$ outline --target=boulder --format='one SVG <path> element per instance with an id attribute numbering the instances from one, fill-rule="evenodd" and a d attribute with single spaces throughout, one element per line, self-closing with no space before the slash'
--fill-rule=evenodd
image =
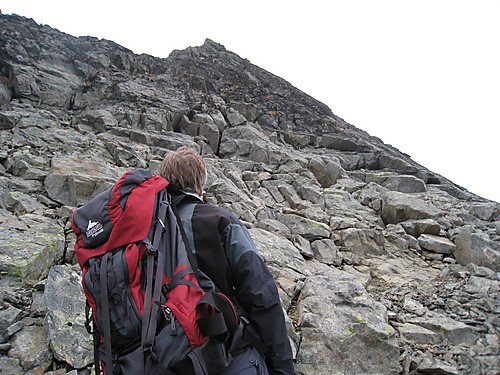
<path id="1" fill-rule="evenodd" d="M 498 220 L 500 217 L 500 203 L 490 202 L 492 203 L 475 203 L 470 207 L 469 212 L 476 217 L 480 219 L 485 221 L 489 221 Z"/>
<path id="2" fill-rule="evenodd" d="M 227 126 L 227 124 L 224 117 L 220 111 L 216 109 L 212 109 L 208 112 L 210 116 L 211 116 L 214 123 L 218 128 L 220 132 L 221 131 Z"/>
<path id="3" fill-rule="evenodd" d="M 7 374 L 21 374 L 25 373 L 23 368 L 21 366 L 19 359 L 4 356 L 0 356 L 0 369 Z"/>
<path id="4" fill-rule="evenodd" d="M 456 375 L 460 374 L 458 367 L 450 364 L 445 361 L 439 360 L 426 353 L 416 362 L 417 366 L 413 366 L 417 368 L 417 373 L 429 374 L 450 375 Z M 474 368 L 470 373 L 476 372 Z"/>
<path id="5" fill-rule="evenodd" d="M 56 264 L 63 259 L 65 247 L 65 237 L 63 228 L 55 221 L 46 217 L 30 214 L 19 216 L 19 223 L 14 226 L 0 226 L 0 270 L 29 283 L 33 283 L 46 277 L 51 266 Z M 11 222 L 14 223 L 14 218 L 11 218 Z M 8 216 L 3 217 L 8 220 Z"/>
<path id="6" fill-rule="evenodd" d="M 489 268 L 496 272 L 500 271 L 500 246 L 497 242 L 491 241 L 485 233 L 475 231 L 472 226 L 467 225 L 461 228 L 454 241 L 457 247 L 454 255 L 458 262 L 464 266 L 470 263 Z"/>
<path id="7" fill-rule="evenodd" d="M 311 243 L 301 236 L 293 234 L 291 239 L 292 243 L 298 248 L 301 254 L 305 259 L 309 259 L 314 257 L 314 254 L 311 247 Z"/>
<path id="8" fill-rule="evenodd" d="M 493 297 L 500 289 L 500 282 L 496 280 L 486 279 L 488 278 L 474 276 L 470 276 L 465 289 L 470 293 L 477 293 L 483 295 L 489 295 Z"/>
<path id="9" fill-rule="evenodd" d="M 285 199 L 279 190 L 278 185 L 281 183 L 278 181 L 262 181 L 262 186 L 267 189 L 269 193 L 272 197 L 276 203 L 280 203 L 284 202 Z"/>
<path id="10" fill-rule="evenodd" d="M 12 69 L 15 96 L 19 97 L 23 97 L 37 103 L 42 103 L 59 107 L 70 107 L 71 99 L 74 94 L 83 84 L 83 80 L 72 72 L 53 66 L 47 64 L 39 65 L 35 67 L 15 64 L 13 64 Z"/>
<path id="11" fill-rule="evenodd" d="M 490 268 L 478 266 L 474 263 L 470 263 L 466 265 L 472 276 L 475 276 L 483 278 L 488 278 L 494 280 L 496 279 L 496 273 L 492 270 Z"/>
<path id="12" fill-rule="evenodd" d="M 239 112 L 233 108 L 229 108 L 226 112 L 226 118 L 228 122 L 231 126 L 238 126 L 247 123 L 247 119 Z"/>
<path id="13" fill-rule="evenodd" d="M 260 108 L 254 104 L 250 103 L 235 103 L 233 106 L 240 114 L 244 116 L 247 121 L 251 122 L 255 122 L 262 114 L 262 112 Z"/>
<path id="14" fill-rule="evenodd" d="M 415 175 L 422 174 L 422 170 L 415 165 L 412 164 L 408 161 L 401 157 L 396 156 L 385 153 L 382 153 L 379 157 L 378 161 L 380 169 L 387 169 L 396 171 L 404 173 L 402 174 Z"/>
<path id="15" fill-rule="evenodd" d="M 12 100 L 12 92 L 7 83 L 2 80 L 0 80 L 0 107 L 8 103 Z M 2 119 L 1 121 L 1 113 L 0 116 L 0 123 L 1 124 Z M 0 125 L 0 130 L 2 128 L 1 126 L 3 125 Z"/>
<path id="16" fill-rule="evenodd" d="M 95 131 L 100 132 L 104 132 L 118 125 L 118 121 L 108 110 L 102 109 L 88 111 L 80 117 L 80 123 L 91 126 Z"/>
<path id="17" fill-rule="evenodd" d="M 221 134 L 219 128 L 214 122 L 212 118 L 207 114 L 198 114 L 193 117 L 193 121 L 198 123 L 198 135 L 202 136 L 206 138 L 208 143 L 212 149 L 216 152 L 218 151 L 219 143 Z"/>
<path id="18" fill-rule="evenodd" d="M 330 238 L 330 227 L 323 223 L 319 222 L 291 213 L 279 215 L 279 220 L 284 224 L 290 229 L 292 233 L 299 235 L 310 241 L 313 241 L 319 239 Z"/>
<path id="19" fill-rule="evenodd" d="M 91 364 L 94 360 L 93 353 L 93 342 L 85 327 L 85 299 L 81 282 L 81 274 L 78 266 L 63 265 L 52 267 L 49 273 L 45 288 L 44 298 L 47 307 L 46 322 L 48 334 L 48 339 L 51 348 L 57 360 L 66 362 L 74 368 L 81 369 Z"/>
<path id="20" fill-rule="evenodd" d="M 314 175 L 320 184 L 325 188 L 329 187 L 336 183 L 338 179 L 343 178 L 347 175 L 338 161 L 333 158 L 319 157 L 314 157 L 310 160 L 308 168 Z"/>
<path id="21" fill-rule="evenodd" d="M 441 335 L 441 337 L 452 345 L 470 344 L 474 344 L 479 337 L 474 328 L 440 313 L 429 311 L 426 315 L 419 317 L 413 317 L 407 320 L 408 322 L 425 328 Z"/>
<path id="22" fill-rule="evenodd" d="M 391 192 L 393 191 L 384 193 L 382 204 L 382 218 L 386 224 L 394 224 L 413 219 L 420 219 L 435 218 L 442 215 L 442 211 L 433 205 L 426 202 L 413 195 L 397 192 Z"/>
<path id="23" fill-rule="evenodd" d="M 300 209 L 305 208 L 307 207 L 307 203 L 302 201 L 302 200 L 299 196 L 295 190 L 290 184 L 283 182 L 282 182 L 278 185 L 278 189 L 281 194 L 292 209 Z"/>
<path id="24" fill-rule="evenodd" d="M 425 192 L 427 189 L 424 181 L 414 176 L 408 175 L 395 175 L 391 173 L 365 173 L 364 180 L 367 183 L 374 182 L 383 187 L 389 190 L 394 191 L 405 193 L 414 193 Z"/>
<path id="25" fill-rule="evenodd" d="M 257 225 L 258 227 L 267 231 L 282 235 L 286 237 L 290 237 L 291 236 L 291 232 L 289 228 L 278 220 L 266 218 L 267 219 L 260 220 Z"/>
<path id="26" fill-rule="evenodd" d="M 363 147 L 359 142 L 359 140 L 349 138 L 345 136 L 331 135 L 324 135 L 319 139 L 320 146 L 330 149 L 341 151 L 351 151 L 355 152 L 357 151 L 361 151 Z"/>
<path id="27" fill-rule="evenodd" d="M 241 202 L 251 203 L 250 199 L 246 193 L 238 188 L 233 181 L 226 177 L 221 177 L 223 178 L 218 178 L 209 184 L 210 185 L 206 188 L 206 192 L 214 195 L 218 203 L 231 204 Z"/>
<path id="28" fill-rule="evenodd" d="M 148 160 L 150 157 L 150 147 L 140 144 L 132 143 L 131 145 L 129 140 L 124 138 L 113 136 L 105 133 L 99 137 L 106 144 L 106 148 L 112 156 L 117 166 L 128 168 L 148 168 Z"/>
<path id="29" fill-rule="evenodd" d="M 10 129 L 14 128 L 19 121 L 20 117 L 16 112 L 12 111 L 0 111 L 0 130 L 3 130 Z M 0 106 L 1 104 L 1 96 L 0 98 Z M 1 81 L 0 84 L 1 86 Z"/>
<path id="30" fill-rule="evenodd" d="M 73 206 L 77 206 L 81 205 L 108 188 L 114 185 L 116 182 L 128 169 L 120 168 L 95 161 L 71 157 L 53 158 L 50 172 L 44 182 L 45 190 L 50 198 L 62 204 Z"/>
<path id="31" fill-rule="evenodd" d="M 418 237 L 418 242 L 421 248 L 430 251 L 441 254 L 445 254 L 449 255 L 454 253 L 456 249 L 456 245 L 452 241 L 447 238 L 429 234 L 423 234 Z"/>
<path id="32" fill-rule="evenodd" d="M 409 220 L 400 222 L 401 225 L 408 234 L 416 238 L 423 234 L 429 234 L 438 236 L 441 231 L 441 226 L 436 220 L 432 219 L 422 219 L 420 220 Z"/>
<path id="33" fill-rule="evenodd" d="M 298 323 L 302 333 L 302 340 L 298 356 L 297 368 L 301 373 L 322 375 L 333 374 L 355 375 L 364 374 L 396 375 L 400 373 L 398 345 L 394 335 L 396 331 L 387 323 L 387 310 L 383 305 L 371 298 L 362 285 L 357 281 L 356 277 L 344 271 L 330 268 L 326 266 L 317 267 L 315 274 L 307 278 L 300 294 L 297 306 L 299 317 Z"/>
<path id="34" fill-rule="evenodd" d="M 39 203 L 33 198 L 29 195 L 21 192 L 13 191 L 4 191 L 0 196 L 0 206 L 2 206 L 11 212 L 17 215 L 22 215 L 28 213 L 35 213 L 41 215 L 43 215 L 44 206 Z"/>
<path id="35" fill-rule="evenodd" d="M 8 356 L 12 358 L 18 359 L 22 367 L 26 373 L 35 374 L 42 374 L 51 366 L 53 357 L 52 353 L 47 345 L 47 334 L 42 324 L 37 324 L 27 318 L 24 325 L 20 331 L 16 333 L 11 341 L 11 348 L 8 353 Z"/>
<path id="36" fill-rule="evenodd" d="M 298 249 L 293 244 L 293 243 L 275 234 L 259 228 L 249 230 L 252 238 L 259 252 L 259 253 L 268 265 L 283 270 L 283 271 L 288 268 L 300 273 L 304 273 L 306 266 L 305 262 Z"/>
<path id="37" fill-rule="evenodd" d="M 382 233 L 376 230 L 368 229 L 349 228 L 341 231 L 340 233 L 342 238 L 342 248 L 359 256 L 372 255 L 381 255 L 385 253 L 384 244 L 385 241 Z"/>
<path id="38" fill-rule="evenodd" d="M 6 329 L 16 322 L 21 318 L 22 314 L 22 310 L 19 309 L 5 302 L 0 310 L 0 338 L 2 338 Z"/>
<path id="39" fill-rule="evenodd" d="M 418 325 L 407 323 L 403 324 L 399 324 L 395 326 L 397 331 L 407 340 L 414 342 L 421 345 L 434 345 L 439 344 L 442 340 L 441 335 L 435 332 Z"/>
<path id="40" fill-rule="evenodd" d="M 334 240 L 317 240 L 311 243 L 311 248 L 314 258 L 324 264 L 331 265 L 340 266 L 342 263 L 342 255 L 338 246 L 336 246 Z"/>
<path id="41" fill-rule="evenodd" d="M 337 218 L 336 223 L 341 218 L 351 226 L 360 226 L 364 228 L 373 227 L 377 227 L 381 229 L 383 225 L 380 215 L 370 208 L 362 205 L 353 195 L 347 191 L 337 188 L 336 185 L 324 190 L 325 212 L 332 217 Z"/>

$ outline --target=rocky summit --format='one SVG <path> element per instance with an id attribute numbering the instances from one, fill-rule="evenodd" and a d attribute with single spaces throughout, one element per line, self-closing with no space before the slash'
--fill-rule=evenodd
<path id="1" fill-rule="evenodd" d="M 210 170 L 205 200 L 229 209 L 249 227 L 254 240 L 278 285 L 299 375 L 496 374 L 500 373 L 500 296 L 500 205 L 473 194 L 413 161 L 410 156 L 342 120 L 321 102 L 209 39 L 202 46 L 173 51 L 166 59 L 136 54 L 112 41 L 72 36 L 17 15 L 0 15 L 0 366 L 2 374 L 90 374 L 93 360 L 92 344 L 84 326 L 85 303 L 73 249 L 74 240 L 70 220 L 73 210 L 113 184 L 126 171 L 138 167 L 156 171 L 165 153 L 182 145 L 192 146 L 205 156 Z"/>

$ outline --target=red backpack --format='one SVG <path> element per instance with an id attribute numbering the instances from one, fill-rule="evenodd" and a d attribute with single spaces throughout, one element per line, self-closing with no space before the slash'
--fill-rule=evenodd
<path id="1" fill-rule="evenodd" d="M 168 181 L 144 169 L 134 169 L 122 176 L 116 184 L 75 211 L 72 218 L 73 229 L 77 236 L 75 251 L 82 273 L 82 282 L 88 306 L 88 328 L 90 332 L 90 321 L 94 322 L 94 350 L 96 373 L 115 374 L 190 374 L 201 375 L 216 374 L 227 365 L 231 358 L 224 343 L 230 332 L 238 326 L 239 320 L 234 307 L 228 297 L 213 290 L 203 290 L 200 286 L 196 258 L 189 246 L 176 212 L 176 203 L 166 189 Z"/>

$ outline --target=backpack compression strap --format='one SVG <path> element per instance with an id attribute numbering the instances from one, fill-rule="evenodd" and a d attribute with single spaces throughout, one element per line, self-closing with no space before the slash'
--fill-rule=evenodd
<path id="1" fill-rule="evenodd" d="M 111 333 L 109 311 L 108 286 L 107 273 L 108 263 L 110 251 L 103 256 L 100 269 L 101 304 L 102 318 L 103 324 L 102 331 L 104 342 L 105 350 L 105 354 L 103 360 L 104 361 L 106 374 L 113 374 L 113 363 L 112 359 L 111 338 Z M 96 370 L 100 364 L 95 363 Z"/>

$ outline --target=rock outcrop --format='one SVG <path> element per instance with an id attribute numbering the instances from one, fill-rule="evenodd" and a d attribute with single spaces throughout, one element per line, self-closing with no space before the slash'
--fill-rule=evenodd
<path id="1" fill-rule="evenodd" d="M 477 196 L 418 164 L 407 155 L 360 130 L 333 114 L 327 106 L 209 39 L 202 46 L 174 52 L 166 59 L 136 54 L 112 42 L 89 37 L 76 38 L 24 17 L 0 15 L 0 335 L 0 367 L 5 373 L 48 374 L 89 374 L 93 360 L 89 338 L 84 328 L 84 301 L 72 248 L 75 239 L 69 224 L 72 210 L 113 184 L 123 172 L 136 167 L 157 169 L 165 153 L 187 144 L 204 154 L 210 170 L 205 200 L 229 209 L 247 225 L 279 288 L 299 374 L 315 375 L 332 374 L 496 374 L 500 371 L 499 330 L 500 205 Z"/>

